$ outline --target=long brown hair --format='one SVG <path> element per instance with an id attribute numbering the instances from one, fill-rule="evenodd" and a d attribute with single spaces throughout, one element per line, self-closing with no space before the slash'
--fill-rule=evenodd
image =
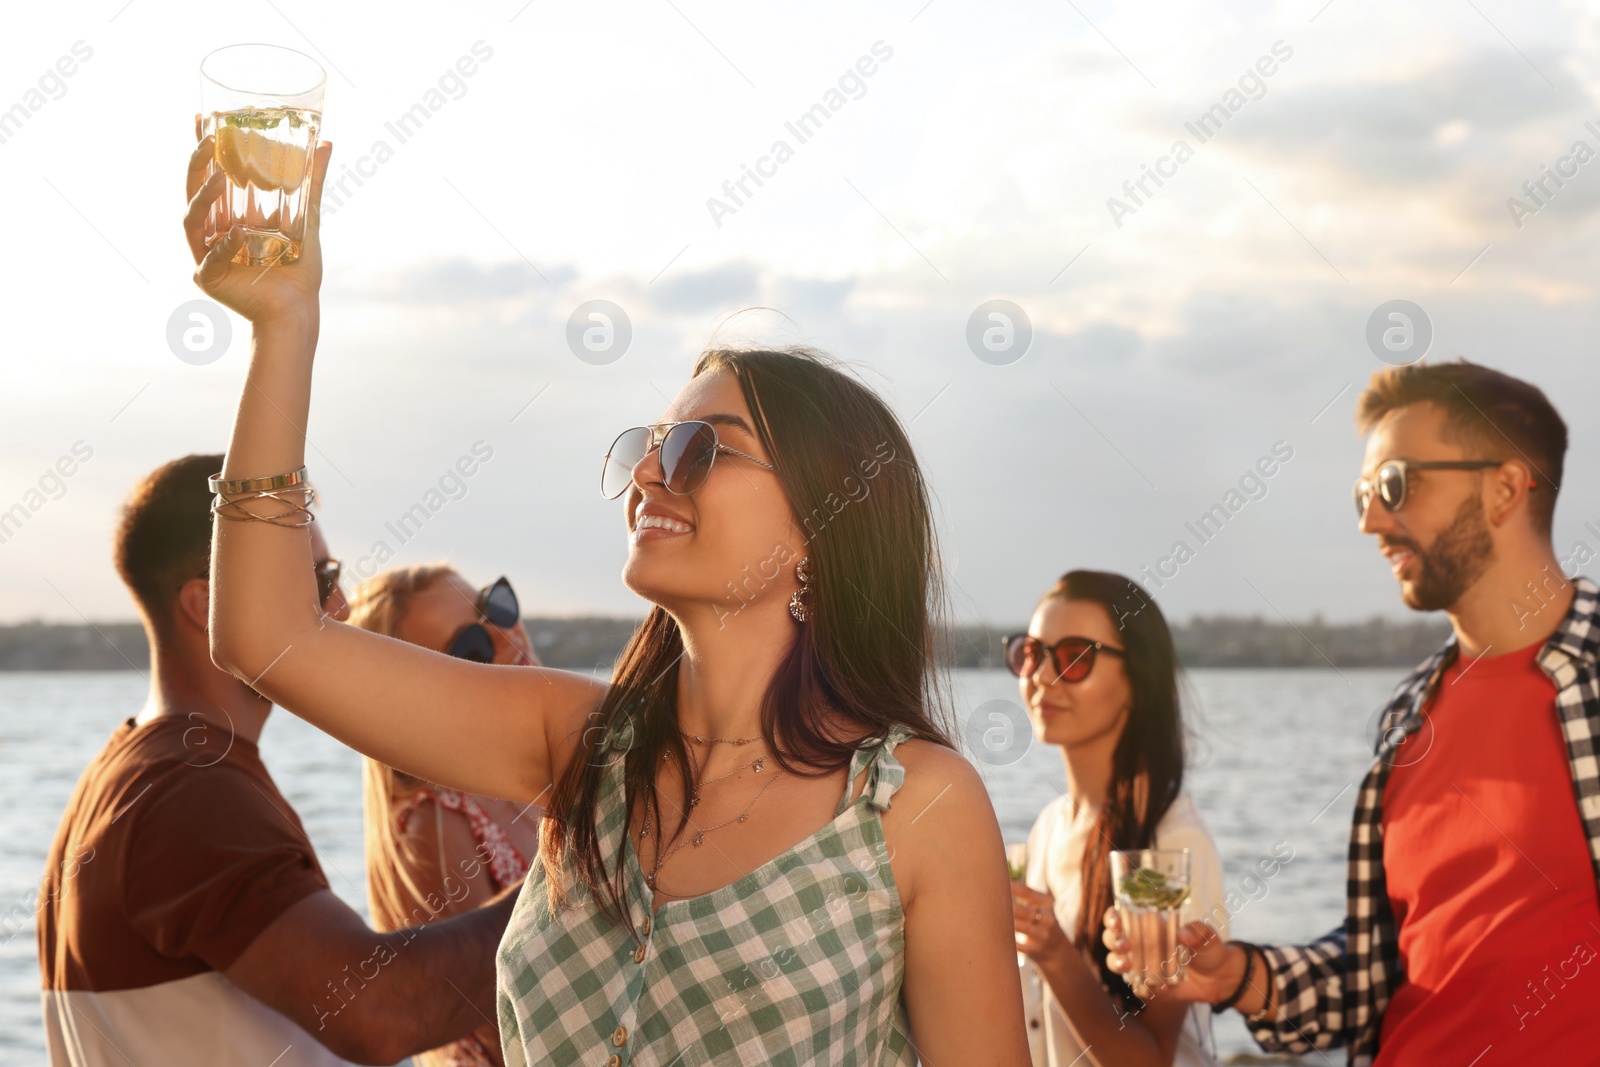
<path id="1" fill-rule="evenodd" d="M 420 857 L 395 826 L 395 816 L 403 800 L 424 782 L 369 757 L 363 757 L 363 807 L 368 901 L 374 927 L 380 930 L 395 930 L 419 921 L 414 914 L 419 905 L 425 907 L 425 895 L 410 872 L 435 862 L 441 872 L 448 870 L 441 843 L 438 857 Z M 356 589 L 351 598 L 349 624 L 394 638 L 413 598 L 438 580 L 458 574 L 452 567 L 441 563 L 390 569 L 371 578 Z M 438 804 L 430 806 L 438 823 L 435 840 L 443 842 L 442 810 Z"/>
<path id="2" fill-rule="evenodd" d="M 1064 574 L 1043 598 L 1100 603 L 1120 630 L 1132 708 L 1112 756 L 1112 772 L 1096 823 L 1088 836 L 1081 864 L 1082 890 L 1074 941 L 1112 989 L 1123 983 L 1105 966 L 1109 951 L 1102 942 L 1103 916 L 1113 899 L 1110 866 L 1111 852 L 1152 847 L 1157 826 L 1181 791 L 1185 760 L 1183 723 L 1180 710 L 1178 661 L 1166 619 L 1147 592 L 1134 581 L 1116 573 L 1077 569 Z"/>
<path id="3" fill-rule="evenodd" d="M 849 764 L 864 735 L 837 737 L 825 727 L 829 709 L 875 736 L 901 724 L 920 737 L 953 748 L 946 725 L 948 704 L 935 664 L 935 633 L 944 611 L 929 493 L 902 425 L 881 399 L 832 359 L 810 349 L 750 350 L 715 348 L 700 354 L 693 376 L 724 370 L 735 375 L 752 416 L 754 429 L 803 528 L 810 575 L 808 616 L 766 689 L 761 711 L 761 734 L 781 767 L 800 776 L 825 776 Z M 571 901 L 562 879 L 569 862 L 577 889 L 594 898 L 602 913 L 633 930 L 625 899 L 623 855 L 602 856 L 595 821 L 610 740 L 624 739 L 625 811 L 641 796 L 654 824 L 669 841 L 654 773 L 668 750 L 682 767 L 693 767 L 677 727 L 677 664 L 685 646 L 676 621 L 659 605 L 651 610 L 619 657 L 611 685 L 550 796 L 540 843 L 552 911 Z M 687 823 L 688 794 L 696 786 L 690 770 L 679 802 L 676 833 Z M 731 577 L 749 589 L 749 569 Z M 777 562 L 794 566 L 786 551 Z"/>

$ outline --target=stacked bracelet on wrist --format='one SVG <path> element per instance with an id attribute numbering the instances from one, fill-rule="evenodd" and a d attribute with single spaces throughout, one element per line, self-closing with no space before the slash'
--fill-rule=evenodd
<path id="1" fill-rule="evenodd" d="M 306 467 L 302 466 L 296 470 L 283 474 L 260 478 L 224 480 L 219 472 L 208 479 L 208 488 L 215 494 L 251 493 L 260 491 L 285 489 L 308 485 Z"/>
<path id="2" fill-rule="evenodd" d="M 288 527 L 304 527 L 316 519 L 310 508 L 316 498 L 316 491 L 306 479 L 306 467 L 297 470 L 273 476 L 248 479 L 223 479 L 219 473 L 208 480 L 208 486 L 214 494 L 211 509 L 213 515 L 232 520 L 261 521 Z M 259 514 L 242 506 L 247 501 L 271 498 L 287 508 L 270 514 Z M 299 503 L 286 498 L 291 494 L 304 497 Z"/>
<path id="3" fill-rule="evenodd" d="M 1253 976 L 1257 946 L 1251 943 L 1237 941 L 1232 943 L 1244 948 L 1246 956 L 1245 969 L 1238 985 L 1228 997 L 1221 1001 L 1212 1004 L 1214 1012 L 1220 1013 L 1234 1007 L 1250 985 L 1250 981 Z"/>

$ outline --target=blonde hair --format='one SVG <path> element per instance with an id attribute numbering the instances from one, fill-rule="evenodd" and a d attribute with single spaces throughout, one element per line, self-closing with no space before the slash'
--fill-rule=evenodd
<path id="1" fill-rule="evenodd" d="M 395 816 L 404 800 L 426 782 L 368 757 L 363 757 L 363 800 L 368 902 L 374 927 L 381 931 L 392 931 L 433 917 L 411 872 L 420 865 L 421 858 L 395 825 Z M 398 568 L 380 573 L 359 586 L 350 598 L 350 625 L 395 638 L 413 597 L 439 580 L 459 575 L 453 567 L 441 563 Z M 440 854 L 434 858 L 441 873 L 447 870 L 443 849 L 443 820 L 439 805 L 433 805 Z"/>

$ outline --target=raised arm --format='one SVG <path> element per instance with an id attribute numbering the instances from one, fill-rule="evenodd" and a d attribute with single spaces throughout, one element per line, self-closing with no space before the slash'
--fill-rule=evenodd
<path id="1" fill-rule="evenodd" d="M 473 792 L 529 803 L 542 795 L 569 756 L 605 686 L 586 675 L 536 668 L 473 664 L 336 622 L 320 612 L 308 536 L 302 528 L 220 517 L 214 523 L 210 618 L 213 660 L 273 701 L 369 756 L 428 780 Z M 256 268 L 229 262 L 244 239 L 238 228 L 207 245 L 207 212 L 225 188 L 225 176 L 211 165 L 212 140 L 205 138 L 190 159 L 185 231 L 198 266 L 195 277 L 202 290 L 252 323 L 252 353 L 222 474 L 227 479 L 265 478 L 302 467 L 314 354 L 318 336 L 321 263 L 318 207 L 332 146 L 324 141 L 316 151 L 306 234 L 297 262 Z M 240 506 L 259 515 L 295 515 L 277 500 L 255 499 Z"/>

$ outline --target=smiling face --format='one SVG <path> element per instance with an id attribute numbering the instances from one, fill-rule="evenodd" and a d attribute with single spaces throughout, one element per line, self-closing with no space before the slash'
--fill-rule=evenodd
<path id="1" fill-rule="evenodd" d="M 511 628 L 501 628 L 483 619 L 476 608 L 479 591 L 461 576 L 452 572 L 437 578 L 410 595 L 394 636 L 405 641 L 447 654 L 458 633 L 465 627 L 477 624 L 485 628 L 494 642 L 494 663 L 521 665 L 538 664 L 521 621 Z"/>
<path id="2" fill-rule="evenodd" d="M 756 599 L 785 601 L 796 586 L 792 566 L 804 553 L 805 543 L 786 494 L 775 473 L 741 457 L 718 451 L 702 486 L 685 495 L 671 493 L 663 482 L 658 448 L 635 465 L 632 484 L 623 496 L 630 551 L 622 579 L 633 592 L 677 614 L 698 606 L 715 607 L 720 617 Z M 752 417 L 733 371 L 723 368 L 691 378 L 658 422 L 701 420 L 714 424 L 720 443 L 772 464 L 754 433 Z"/>
<path id="3" fill-rule="evenodd" d="M 1125 727 L 1132 702 L 1132 690 L 1122 657 L 1098 653 L 1088 676 L 1077 682 L 1056 680 L 1052 657 L 1046 656 L 1033 674 L 1019 679 L 1020 690 L 1037 738 L 1046 743 L 1071 748 L 1100 743 L 1110 752 Z M 1099 641 L 1113 649 L 1123 649 L 1123 640 L 1108 611 L 1099 602 L 1048 596 L 1036 608 L 1027 632 L 1048 647 L 1071 635 Z"/>
<path id="4" fill-rule="evenodd" d="M 1455 470 L 1408 471 L 1406 496 L 1399 512 L 1390 512 L 1374 492 L 1360 520 L 1360 530 L 1377 538 L 1378 546 L 1400 584 L 1402 598 L 1409 607 L 1423 611 L 1447 610 L 1455 604 L 1488 568 L 1495 555 L 1494 535 L 1485 515 L 1482 472 Z M 1446 414 L 1431 403 L 1417 403 L 1391 411 L 1373 428 L 1366 445 L 1363 475 L 1371 480 L 1384 462 L 1400 459 L 1416 462 L 1484 459 L 1483 452 L 1446 439 Z"/>

